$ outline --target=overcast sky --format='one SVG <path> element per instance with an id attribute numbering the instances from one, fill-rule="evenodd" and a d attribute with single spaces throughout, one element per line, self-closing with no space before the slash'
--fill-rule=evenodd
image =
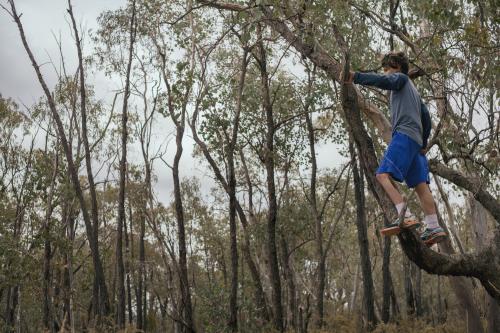
<path id="1" fill-rule="evenodd" d="M 66 0 L 16 0 L 17 13 L 22 13 L 21 19 L 23 23 L 26 36 L 35 57 L 42 68 L 43 75 L 51 89 L 56 84 L 56 75 L 51 60 L 58 66 L 60 59 L 56 37 L 61 39 L 63 51 L 69 73 L 76 71 L 77 61 L 75 46 L 71 34 Z M 10 97 L 22 104 L 29 106 L 33 104 L 42 96 L 43 92 L 21 42 L 17 27 L 11 18 L 5 11 L 0 10 L 0 25 L 1 29 L 0 40 L 0 93 L 5 97 Z M 126 1 L 118 0 L 73 0 L 72 4 L 77 22 L 85 30 L 97 28 L 97 16 L 104 10 L 116 9 L 124 5 Z M 210 172 L 194 160 L 191 155 L 193 142 L 188 133 L 184 143 L 185 149 L 181 162 L 181 176 L 190 176 L 195 175 L 201 179 L 204 191 L 208 190 L 213 183 L 207 176 Z M 172 182 L 171 172 L 161 162 L 155 165 L 159 181 L 156 188 L 160 201 L 165 202 L 171 200 Z M 120 82 L 114 82 L 100 74 L 86 78 L 88 82 L 94 84 L 98 93 L 98 98 L 109 101 L 112 96 L 112 91 L 120 87 Z M 340 165 L 339 155 L 333 145 L 322 145 L 317 147 L 319 167 L 331 167 Z M 173 142 L 169 148 L 168 160 L 172 160 L 175 148 Z M 92 46 L 88 37 L 83 54 L 88 54 Z M 2 5 L 6 5 L 6 0 L 0 0 Z M 166 128 L 170 128 L 171 124 L 165 124 Z M 134 150 L 129 155 L 133 158 Z"/>

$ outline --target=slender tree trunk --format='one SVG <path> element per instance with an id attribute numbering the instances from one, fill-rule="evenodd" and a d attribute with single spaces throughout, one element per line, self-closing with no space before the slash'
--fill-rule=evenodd
<path id="1" fill-rule="evenodd" d="M 124 264 L 125 274 L 125 280 L 127 292 L 127 303 L 128 323 L 131 325 L 133 321 L 132 298 L 130 272 L 130 264 L 133 259 L 130 254 L 133 253 L 132 242 L 133 239 L 131 238 L 129 244 L 129 233 L 132 238 L 133 237 L 132 224 L 133 224 L 132 211 L 131 205 L 129 201 L 129 216 L 130 234 L 128 231 L 126 220 L 125 218 L 124 223 L 125 248 L 125 260 Z"/>
<path id="2" fill-rule="evenodd" d="M 446 209 L 450 228 L 451 234 L 455 240 L 456 243 L 461 254 L 465 254 L 464 248 L 456 230 L 455 218 L 447 195 L 443 188 L 440 180 L 438 176 L 435 176 L 434 179 Z"/>
<path id="3" fill-rule="evenodd" d="M 490 240 L 488 236 L 489 232 L 487 219 L 488 219 L 487 213 L 483 206 L 470 195 L 469 198 L 469 203 L 471 215 L 473 221 L 472 226 L 474 235 L 475 245 L 478 252 L 483 249 Z M 487 312 L 487 327 L 488 333 L 495 332 L 500 332 L 500 326 L 495 325 L 500 322 L 500 308 L 497 302 L 487 293 L 484 298 L 485 302 L 485 308 Z"/>
<path id="4" fill-rule="evenodd" d="M 136 11 L 135 4 L 135 0 L 132 0 L 132 14 L 130 19 L 128 60 L 126 72 L 124 96 L 121 119 L 121 144 L 120 173 L 118 205 L 118 212 L 116 242 L 117 275 L 118 293 L 118 298 L 116 323 L 121 330 L 125 327 L 125 310 L 126 306 L 125 285 L 125 272 L 123 254 L 123 226 L 125 222 L 125 198 L 126 174 L 127 152 L 127 142 L 128 132 L 127 128 L 128 114 L 128 101 L 130 93 L 130 75 L 132 64 L 132 60 L 135 36 L 135 15 Z"/>
<path id="5" fill-rule="evenodd" d="M 183 313 L 182 317 L 182 330 L 189 333 L 195 333 L 195 328 L 194 315 L 193 313 L 187 263 L 187 252 L 185 223 L 181 190 L 179 171 L 180 160 L 183 152 L 182 140 L 184 135 L 186 119 L 186 110 L 193 85 L 195 53 L 195 42 L 193 34 L 189 54 L 190 65 L 188 79 L 185 90 L 181 98 L 181 105 L 178 111 L 174 105 L 174 98 L 172 88 L 166 70 L 166 60 L 164 51 L 159 48 L 159 55 L 161 59 L 162 72 L 167 91 L 167 102 L 170 117 L 176 128 L 175 143 L 176 141 L 176 151 L 172 167 L 171 166 L 174 186 L 174 202 L 177 225 L 178 247 L 179 254 L 178 267 L 179 280 Z M 189 19 L 192 33 L 194 34 L 194 23 L 192 14 L 190 14 Z M 191 12 L 192 2 L 188 0 L 188 12 Z"/>
<path id="6" fill-rule="evenodd" d="M 500 331 L 500 307 L 498 303 L 491 297 L 487 295 L 488 304 L 487 327 L 487 332 L 490 333 L 499 333 Z"/>
<path id="7" fill-rule="evenodd" d="M 179 173 L 179 162 L 183 152 L 182 141 L 184 130 L 184 126 L 177 126 L 176 135 L 176 142 L 177 148 L 172 169 L 174 184 L 174 195 L 177 224 L 177 230 L 179 245 L 179 253 L 180 283 L 182 299 L 184 310 L 184 318 L 186 332 L 195 332 L 192 309 L 191 298 L 187 265 L 187 252 L 186 239 L 185 224 L 183 206 L 180 186 Z"/>
<path id="8" fill-rule="evenodd" d="M 269 308 L 267 304 L 263 286 L 258 267 L 253 258 L 251 253 L 249 228 L 249 223 L 245 212 L 239 202 L 236 200 L 236 209 L 243 231 L 244 241 L 242 245 L 244 258 L 249 268 L 255 291 L 255 303 L 257 310 L 260 314 L 260 318 L 267 322 L 270 320 Z M 196 127 L 196 121 L 199 109 L 195 109 L 190 126 L 193 137 L 195 141 L 200 148 L 213 171 L 216 178 L 227 193 L 229 193 L 229 186 L 226 180 L 223 176 L 218 166 L 210 153 L 206 144 L 202 141 L 198 135 Z M 248 195 L 250 216 L 252 216 L 253 208 L 252 199 L 253 195 L 252 186 L 243 151 L 240 149 L 240 158 L 244 171 L 248 187 Z"/>
<path id="9" fill-rule="evenodd" d="M 403 259 L 404 279 L 404 285 L 406 305 L 406 314 L 409 316 L 413 316 L 415 313 L 415 302 L 413 290 L 414 290 L 412 281 L 411 276 L 411 267 L 410 265 L 411 263 L 408 258 L 404 257 Z"/>
<path id="10" fill-rule="evenodd" d="M 238 263 L 237 240 L 236 217 L 236 182 L 234 166 L 234 146 L 229 149 L 228 159 L 229 179 L 229 214 L 231 258 L 231 289 L 229 307 L 230 316 L 228 325 L 232 333 L 238 331 L 237 312 L 237 302 L 238 280 Z"/>
<path id="11" fill-rule="evenodd" d="M 388 323 L 390 319 L 390 315 L 391 295 L 394 289 L 392 283 L 390 271 L 390 264 L 391 242 L 391 238 L 387 237 L 384 237 L 383 248 L 383 262 L 382 266 L 383 284 L 383 293 L 382 316 L 382 320 L 384 323 Z"/>
<path id="12" fill-rule="evenodd" d="M 400 312 L 390 269 L 390 262 L 391 248 L 392 242 L 390 237 L 386 237 L 382 238 L 380 234 L 377 231 L 376 235 L 380 251 L 383 253 L 382 272 L 382 279 L 383 299 L 381 313 L 382 320 L 385 324 L 391 320 L 391 308 L 392 310 L 392 316 L 393 318 L 398 316 Z M 388 225 L 387 224 L 386 218 L 384 215 L 384 224 Z"/>
<path id="13" fill-rule="evenodd" d="M 318 211 L 316 187 L 317 177 L 317 164 L 315 148 L 315 134 L 312 119 L 312 115 L 308 112 L 310 108 L 310 97 L 312 93 L 312 86 L 315 76 L 315 66 L 312 74 L 308 72 L 308 101 L 306 102 L 305 113 L 305 118 L 307 127 L 311 169 L 309 196 L 310 207 L 315 227 L 315 235 L 316 253 L 318 264 L 316 275 L 317 284 L 316 285 L 316 302 L 315 306 L 316 314 L 316 327 L 321 328 L 324 324 L 324 302 L 325 282 L 326 272 L 323 239 L 323 235 L 322 218 Z"/>
<path id="14" fill-rule="evenodd" d="M 284 274 L 287 287 L 288 295 L 288 304 L 290 316 L 289 322 L 292 328 L 295 330 L 298 328 L 298 311 L 297 290 L 295 280 L 295 276 L 292 265 L 293 261 L 289 252 L 288 246 L 284 232 L 282 232 L 280 236 L 280 243 Z"/>
<path id="15" fill-rule="evenodd" d="M 374 296 L 373 281 L 371 269 L 371 264 L 369 254 L 369 247 L 367 233 L 365 210 L 364 185 L 363 178 L 363 174 L 358 171 L 358 165 L 354 150 L 353 144 L 350 143 L 349 148 L 351 155 L 353 170 L 353 175 L 356 204 L 356 224 L 358 232 L 358 240 L 360 253 L 361 267 L 363 278 L 363 283 L 364 293 L 363 297 L 364 301 L 364 306 L 366 311 L 367 329 L 370 331 L 374 329 L 377 323 L 377 320 L 374 307 Z"/>
<path id="16" fill-rule="evenodd" d="M 241 62 L 240 75 L 236 99 L 236 108 L 234 118 L 232 124 L 232 132 L 228 148 L 227 156 L 228 166 L 228 173 L 229 179 L 228 183 L 229 195 L 229 218 L 230 228 L 231 250 L 231 279 L 230 310 L 229 327 L 231 331 L 235 333 L 238 331 L 237 310 L 238 273 L 237 231 L 236 216 L 236 181 L 234 159 L 235 150 L 238 134 L 243 91 L 248 62 L 247 57 L 248 49 L 244 49 Z"/>
<path id="17" fill-rule="evenodd" d="M 45 329 L 50 332 L 54 332 L 54 323 L 51 310 L 52 306 L 51 291 L 51 284 L 52 280 L 51 273 L 51 263 L 52 251 L 50 242 L 47 238 L 44 243 L 44 263 L 43 286 L 43 320 Z M 44 232 L 48 233 L 50 229 L 47 225 Z"/>
<path id="18" fill-rule="evenodd" d="M 437 285 L 437 311 L 438 323 L 441 324 L 446 322 L 446 314 L 445 310 L 443 306 L 443 296 L 441 295 L 442 285 L 442 278 L 439 276 L 436 277 Z"/>
<path id="19" fill-rule="evenodd" d="M 418 318 L 423 316 L 422 291 L 421 293 L 421 281 L 422 277 L 420 268 L 418 268 L 415 264 L 411 263 L 410 266 L 413 273 L 414 280 L 415 282 L 413 286 L 414 288 L 415 303 L 416 317 Z"/>
<path id="20" fill-rule="evenodd" d="M 137 285 L 137 294 L 136 298 L 137 310 L 137 327 L 139 330 L 144 329 L 144 315 L 143 308 L 144 278 L 145 256 L 145 246 L 144 242 L 145 232 L 145 212 L 141 213 L 140 220 L 139 250 L 139 268 Z M 146 209 L 146 207 L 143 208 Z"/>
<path id="21" fill-rule="evenodd" d="M 394 286 L 391 275 L 389 275 L 390 292 L 392 313 L 394 318 L 396 318 L 398 317 L 400 313 L 400 309 L 398 304 Z"/>
<path id="22" fill-rule="evenodd" d="M 259 66 L 261 77 L 261 85 L 262 99 L 266 120 L 266 130 L 264 154 L 264 160 L 266 171 L 268 198 L 269 205 L 267 219 L 267 249 L 268 253 L 271 277 L 273 310 L 274 320 L 274 327 L 280 332 L 284 332 L 283 321 L 283 312 L 281 298 L 281 285 L 277 254 L 276 237 L 277 207 L 276 193 L 274 175 L 274 135 L 275 129 L 273 113 L 269 90 L 269 76 L 267 70 L 267 66 L 266 53 L 262 39 L 262 33 L 260 24 L 257 24 L 257 31 L 259 54 Z"/>
<path id="23" fill-rule="evenodd" d="M 449 277 L 450 284 L 456 296 L 460 301 L 460 305 L 463 314 L 467 319 L 467 324 L 469 332 L 483 332 L 480 314 L 477 306 L 475 302 L 471 291 L 472 289 L 472 282 L 468 279 L 464 277 Z M 446 254 L 454 254 L 455 251 L 449 238 L 438 244 L 440 251 Z M 449 234 L 450 233 L 446 225 L 438 212 L 439 225 Z"/>
<path id="24" fill-rule="evenodd" d="M 57 151 L 54 158 L 52 178 L 48 192 L 47 201 L 47 207 L 44 225 L 45 240 L 44 243 L 44 263 L 43 286 L 44 301 L 43 302 L 43 320 L 46 331 L 54 332 L 54 320 L 52 311 L 53 303 L 52 305 L 51 288 L 52 279 L 51 274 L 51 265 L 52 251 L 50 239 L 50 221 L 52 217 L 53 207 L 52 199 L 58 170 L 59 160 L 59 156 Z"/>
<path id="25" fill-rule="evenodd" d="M 356 308 L 356 304 L 359 286 L 359 281 L 360 265 L 359 263 L 356 267 L 356 270 L 353 282 L 353 290 L 351 299 L 349 305 L 348 310 L 349 314 L 352 314 L 353 310 Z"/>
<path id="26" fill-rule="evenodd" d="M 156 111 L 157 99 L 155 99 L 151 111 L 148 110 L 147 93 L 148 93 L 146 75 L 145 80 L 143 96 L 144 108 L 144 122 L 141 126 L 140 137 L 141 150 L 143 158 L 145 173 L 143 196 L 139 213 L 139 264 L 136 285 L 136 305 L 137 329 L 141 330 L 145 328 L 145 304 L 144 300 L 145 288 L 145 231 L 146 219 L 150 219 L 150 223 L 154 226 L 156 225 L 153 193 L 151 177 L 151 173 L 152 167 L 149 155 L 149 148 L 151 141 L 151 129 L 154 112 Z M 164 259 L 165 264 L 168 265 L 167 260 Z M 163 257 L 164 251 L 161 252 Z"/>
<path id="27" fill-rule="evenodd" d="M 79 65 L 80 95 L 81 123 L 82 129 L 81 133 L 84 146 L 87 175 L 91 200 L 91 209 L 92 225 L 89 224 L 88 238 L 92 248 L 94 248 L 93 253 L 95 270 L 94 279 L 93 304 L 94 302 L 94 315 L 101 317 L 108 315 L 110 309 L 108 293 L 101 259 L 99 254 L 98 235 L 99 222 L 96 189 L 93 176 L 90 146 L 88 141 L 87 128 L 86 92 L 84 64 L 79 34 L 73 12 L 71 0 L 68 0 L 68 13 L 70 14 L 77 50 Z M 72 174 L 73 181 L 76 187 L 80 187 L 76 169 Z M 71 148 L 66 149 L 68 157 L 68 164 L 73 164 L 72 158 L 69 154 Z M 64 147 L 65 137 L 60 133 L 61 139 Z M 53 113 L 56 113 L 55 104 Z M 54 116 L 57 123 L 58 117 Z M 82 210 L 87 208 L 82 205 Z M 82 190 L 77 189 L 77 193 Z M 81 200 L 83 202 L 83 193 Z M 101 321 L 99 317 L 97 322 Z M 78 180 L 78 185 L 75 184 Z M 61 129 L 60 132 L 65 130 Z"/>

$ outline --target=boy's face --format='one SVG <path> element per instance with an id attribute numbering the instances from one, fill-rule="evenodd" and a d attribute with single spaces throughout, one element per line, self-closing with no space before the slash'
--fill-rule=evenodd
<path id="1" fill-rule="evenodd" d="M 399 66 L 396 68 L 388 66 L 387 67 L 383 67 L 383 71 L 385 75 L 389 75 L 397 72 L 400 72 L 400 70 Z"/>

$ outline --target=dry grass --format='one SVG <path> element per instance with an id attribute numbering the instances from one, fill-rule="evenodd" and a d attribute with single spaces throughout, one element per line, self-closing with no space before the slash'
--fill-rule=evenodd
<path id="1" fill-rule="evenodd" d="M 397 323 L 379 324 L 373 332 L 374 333 L 466 333 L 465 324 L 459 321 L 452 321 L 442 324 L 434 326 L 432 324 L 428 323 L 423 320 L 408 319 L 399 321 Z M 309 333 L 358 333 L 366 332 L 357 318 L 355 317 L 336 316 L 336 317 L 328 319 L 326 325 L 322 330 L 312 329 L 308 330 Z"/>

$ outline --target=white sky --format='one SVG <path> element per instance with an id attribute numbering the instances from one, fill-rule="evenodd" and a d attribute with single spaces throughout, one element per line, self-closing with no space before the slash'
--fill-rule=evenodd
<path id="1" fill-rule="evenodd" d="M 51 90 L 54 86 L 57 79 L 51 60 L 58 66 L 60 62 L 60 57 L 57 43 L 55 37 L 60 38 L 68 72 L 76 72 L 77 64 L 76 50 L 72 39 L 66 0 L 17 0 L 16 5 L 18 13 L 23 13 L 21 18 L 28 42 L 38 62 L 41 66 L 43 75 Z M 17 27 L 12 19 L 5 11 L 0 10 L 0 25 L 1 29 L 0 40 L 0 93 L 5 97 L 11 97 L 21 105 L 31 106 L 44 94 L 22 44 Z M 73 0 L 72 4 L 77 22 L 85 31 L 97 29 L 97 17 L 102 11 L 116 9 L 124 5 L 125 0 Z M 181 162 L 181 177 L 190 176 L 196 176 L 200 178 L 204 192 L 214 185 L 211 179 L 211 171 L 206 168 L 206 164 L 201 164 L 193 159 L 191 155 L 194 142 L 186 132 L 184 143 L 184 152 Z M 173 186 L 171 172 L 162 162 L 155 162 L 155 172 L 158 177 L 158 183 L 155 187 L 160 200 L 165 203 L 170 200 Z M 120 82 L 114 82 L 100 73 L 95 76 L 88 75 L 87 81 L 95 86 L 98 98 L 110 102 L 113 95 L 112 91 L 120 87 Z M 317 146 L 319 168 L 338 166 L 341 162 L 334 146 L 329 144 Z M 168 150 L 167 160 L 172 162 L 175 149 L 173 140 Z M 129 158 L 133 160 L 134 156 L 141 160 L 138 149 L 131 147 Z M 84 46 L 84 54 L 89 54 L 92 46 L 88 37 Z M 165 125 L 163 133 L 172 133 L 170 124 L 165 120 Z M 6 0 L 0 0 L 2 5 L 6 5 Z"/>

